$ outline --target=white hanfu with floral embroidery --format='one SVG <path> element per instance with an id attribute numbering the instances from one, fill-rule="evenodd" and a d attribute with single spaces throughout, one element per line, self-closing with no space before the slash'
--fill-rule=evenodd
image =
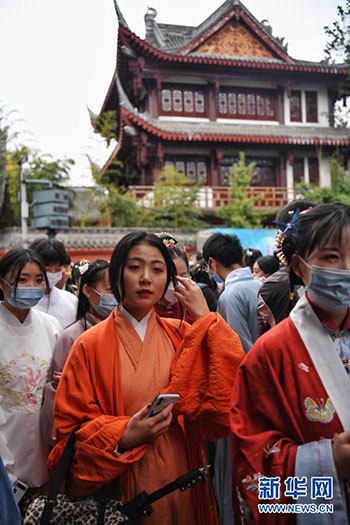
<path id="1" fill-rule="evenodd" d="M 11 480 L 20 479 L 31 487 L 38 487 L 48 481 L 48 471 L 46 465 L 49 448 L 42 438 L 40 430 L 39 422 L 43 391 L 56 341 L 62 330 L 60 323 L 55 318 L 38 310 L 31 309 L 22 324 L 1 302 L 0 307 L 0 424 L 0 453 Z"/>

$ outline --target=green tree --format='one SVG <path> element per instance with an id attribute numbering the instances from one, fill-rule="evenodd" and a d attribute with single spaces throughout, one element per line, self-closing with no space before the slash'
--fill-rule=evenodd
<path id="1" fill-rule="evenodd" d="M 126 187 L 118 187 L 111 183 L 105 186 L 107 192 L 106 199 L 101 208 L 102 215 L 105 221 L 106 225 L 116 227 L 136 227 L 147 226 L 149 216 L 151 212 L 142 206 L 139 206 L 128 193 Z"/>
<path id="2" fill-rule="evenodd" d="M 168 166 L 161 171 L 154 185 L 154 196 L 152 212 L 148 220 L 148 226 L 156 226 L 162 228 L 170 227 L 184 230 L 195 231 L 204 226 L 204 223 L 200 220 L 201 214 L 195 203 L 197 199 L 199 188 L 198 184 L 191 183 L 183 173 L 177 172 L 174 167 Z"/>
<path id="3" fill-rule="evenodd" d="M 99 116 L 92 122 L 94 130 L 94 133 L 101 135 L 101 137 L 105 139 L 108 148 L 113 139 L 116 139 L 118 127 L 118 123 L 115 109 L 110 111 L 106 111 L 101 115 Z"/>
<path id="4" fill-rule="evenodd" d="M 255 162 L 246 163 L 245 154 L 240 151 L 238 162 L 234 163 L 230 170 L 229 178 L 230 186 L 230 194 L 231 202 L 220 209 L 217 216 L 222 219 L 226 226 L 236 228 L 247 228 L 260 227 L 265 214 L 255 210 L 255 204 L 262 198 L 262 194 L 252 197 L 248 197 L 248 191 L 256 164 Z"/>
<path id="5" fill-rule="evenodd" d="M 350 106 L 349 87 L 350 63 L 350 0 L 346 0 L 345 6 L 338 5 L 338 18 L 331 27 L 327 26 L 324 27 L 328 40 L 325 50 L 326 59 L 334 61 L 339 60 L 347 65 L 349 68 L 347 83 L 340 87 L 343 93 L 343 101 L 337 101 L 334 108 L 334 121 L 336 126 L 347 128 L 350 126 Z"/>
<path id="6" fill-rule="evenodd" d="M 303 182 L 296 185 L 295 190 L 300 198 L 311 200 L 317 203 L 322 203 L 341 202 L 350 206 L 350 172 L 344 168 L 335 155 L 330 158 L 331 180 L 331 187 L 321 187 Z"/>
<path id="7" fill-rule="evenodd" d="M 324 27 L 326 33 L 329 38 L 325 48 L 326 58 L 331 59 L 337 56 L 339 57 L 350 66 L 350 0 L 346 0 L 345 6 L 338 5 L 337 9 L 339 19 L 335 21 L 331 27 L 327 26 Z"/>
<path id="8" fill-rule="evenodd" d="M 90 166 L 91 173 L 96 185 L 89 189 L 85 206 L 81 216 L 80 224 L 81 228 L 87 224 L 92 225 L 87 218 L 88 212 L 94 207 L 100 210 L 99 226 L 114 227 L 139 227 L 147 225 L 148 218 L 150 214 L 149 210 L 137 204 L 127 191 L 127 188 L 123 186 L 118 186 L 114 183 L 110 181 L 109 177 L 103 175 L 101 168 L 90 156 L 87 156 Z M 116 160 L 114 163 L 115 172 L 119 175 L 121 174 L 122 163 Z M 105 195 L 101 200 L 101 194 Z"/>
<path id="9" fill-rule="evenodd" d="M 27 180 L 34 179 L 43 179 L 51 181 L 55 187 L 66 188 L 69 180 L 69 172 L 71 167 L 75 162 L 71 159 L 59 159 L 55 160 L 49 155 L 45 155 L 38 151 L 30 149 L 24 145 L 12 150 L 7 149 L 6 154 L 6 158 L 7 164 L 6 168 L 7 174 L 5 186 L 5 195 L 3 208 L 0 221 L 1 227 L 20 225 L 20 203 L 18 197 L 20 190 L 20 162 L 22 157 L 27 157 L 30 162 L 30 169 L 26 177 Z M 33 191 L 44 189 L 43 184 L 27 184 L 27 199 L 30 204 L 32 197 Z"/>

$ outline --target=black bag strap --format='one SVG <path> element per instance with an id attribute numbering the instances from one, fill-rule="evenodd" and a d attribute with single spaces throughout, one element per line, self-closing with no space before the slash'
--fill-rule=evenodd
<path id="1" fill-rule="evenodd" d="M 58 495 L 60 486 L 66 477 L 74 455 L 75 437 L 76 432 L 80 427 L 80 425 L 74 429 L 68 440 L 60 460 L 56 471 L 50 486 L 48 494 L 40 521 L 40 525 L 50 525 L 51 518 L 53 510 L 57 502 L 57 495 Z"/>

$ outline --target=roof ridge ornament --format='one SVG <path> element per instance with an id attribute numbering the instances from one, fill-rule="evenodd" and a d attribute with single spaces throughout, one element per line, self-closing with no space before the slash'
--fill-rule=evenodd
<path id="1" fill-rule="evenodd" d="M 144 16 L 146 19 L 146 17 L 148 18 L 155 19 L 157 16 L 157 10 L 155 8 L 147 6 L 147 10 Z"/>
<path id="2" fill-rule="evenodd" d="M 114 5 L 115 9 L 118 19 L 119 24 L 123 26 L 128 29 L 129 29 L 129 27 L 120 9 L 116 0 L 114 0 Z"/>

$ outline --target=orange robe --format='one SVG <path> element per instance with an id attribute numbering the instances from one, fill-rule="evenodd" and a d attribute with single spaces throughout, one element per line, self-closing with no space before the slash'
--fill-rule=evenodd
<path id="1" fill-rule="evenodd" d="M 73 346 L 56 394 L 55 417 L 58 444 L 50 455 L 49 466 L 52 470 L 56 468 L 68 436 L 74 428 L 83 423 L 76 435 L 76 450 L 71 472 L 71 491 L 74 496 L 90 494 L 103 485 L 119 478 L 123 499 L 128 500 L 142 490 L 153 491 L 191 469 L 204 463 L 203 457 L 197 457 L 204 436 L 217 425 L 217 438 L 229 433 L 229 404 L 230 392 L 239 363 L 244 356 L 238 337 L 218 314 L 207 314 L 190 327 L 184 322 L 179 330 L 179 320 L 162 319 L 152 312 L 143 344 L 125 315 L 117 311 L 107 319 L 83 334 Z M 178 391 L 181 397 L 176 413 L 188 416 L 192 420 L 184 430 L 175 420 L 168 431 L 152 443 L 141 445 L 116 456 L 115 449 L 131 416 L 154 398 L 157 393 L 167 391 Z M 153 515 L 144 522 L 162 524 L 211 523 L 207 506 L 205 511 L 198 509 L 198 501 L 203 502 L 203 489 L 201 497 L 193 497 L 194 491 L 182 493 L 177 491 L 155 503 Z M 174 360 L 174 347 L 178 349 Z M 195 512 L 191 499 L 195 501 Z M 195 386 L 191 381 L 192 376 L 195 380 Z"/>

